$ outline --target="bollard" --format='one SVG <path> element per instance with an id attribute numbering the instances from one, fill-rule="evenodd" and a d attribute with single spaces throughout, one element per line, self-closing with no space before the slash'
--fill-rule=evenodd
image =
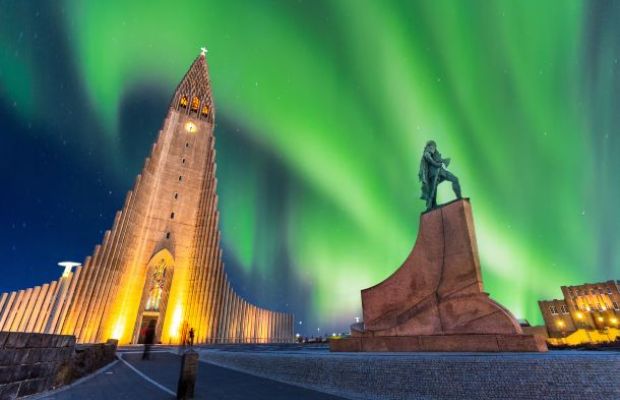
<path id="1" fill-rule="evenodd" d="M 190 349 L 182 355 L 181 368 L 177 391 L 177 399 L 193 399 L 198 366 L 198 353 Z"/>

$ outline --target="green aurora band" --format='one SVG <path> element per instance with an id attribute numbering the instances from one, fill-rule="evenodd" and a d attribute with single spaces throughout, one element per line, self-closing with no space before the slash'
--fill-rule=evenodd
<path id="1" fill-rule="evenodd" d="M 309 295 L 309 310 L 294 310 L 315 326 L 343 330 L 360 312 L 360 290 L 384 279 L 400 265 L 414 244 L 423 203 L 419 198 L 418 168 L 421 150 L 428 139 L 435 138 L 443 154 L 452 157 L 451 169 L 462 181 L 464 195 L 471 196 L 486 292 L 520 317 L 541 324 L 537 299 L 560 297 L 559 286 L 620 278 L 620 247 L 618 199 L 620 71 L 620 8 L 617 3 L 568 1 L 258 1 L 231 2 L 199 1 L 171 2 L 65 0 L 59 15 L 67 34 L 75 68 L 96 119 L 115 173 L 128 183 L 138 169 L 124 170 L 137 162 L 118 150 L 119 112 L 124 96 L 139 87 L 152 86 L 170 94 L 202 45 L 206 45 L 217 111 L 218 169 L 222 231 L 226 250 L 248 278 L 269 275 L 273 286 L 286 285 L 292 288 L 286 296 Z M 16 58 L 11 51 L 0 52 L 0 84 L 9 97 L 19 100 L 22 118 L 47 119 L 41 105 L 53 106 L 51 94 L 35 100 L 37 75 L 46 70 L 27 49 Z M 452 197 L 449 185 L 443 185 L 438 196 L 445 201 Z M 261 156 L 247 157 L 243 145 L 259 149 Z M 0 44 L 15 27 L 0 27 Z M 83 126 L 75 134 L 88 135 Z M 150 116 L 159 122 L 163 115 Z"/>

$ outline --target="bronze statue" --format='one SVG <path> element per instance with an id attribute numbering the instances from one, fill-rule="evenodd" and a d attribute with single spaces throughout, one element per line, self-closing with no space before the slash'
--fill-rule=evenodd
<path id="1" fill-rule="evenodd" d="M 458 178 L 446 169 L 450 162 L 450 158 L 443 159 L 437 148 L 435 141 L 431 140 L 426 144 L 420 164 L 419 178 L 422 183 L 422 190 L 421 199 L 426 201 L 427 211 L 437 207 L 436 203 L 437 187 L 441 182 L 446 181 L 452 182 L 452 188 L 457 198 L 461 199 L 461 190 Z"/>

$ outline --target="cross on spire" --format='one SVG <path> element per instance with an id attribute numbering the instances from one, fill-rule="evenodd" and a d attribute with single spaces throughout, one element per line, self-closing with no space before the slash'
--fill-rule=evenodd
<path id="1" fill-rule="evenodd" d="M 206 47 L 201 47 L 201 56 L 205 56 L 205 55 L 208 51 Z"/>

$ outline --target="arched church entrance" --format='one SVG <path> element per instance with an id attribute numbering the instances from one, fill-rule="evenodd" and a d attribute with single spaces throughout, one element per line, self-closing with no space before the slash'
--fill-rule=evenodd
<path id="1" fill-rule="evenodd" d="M 143 344 L 150 336 L 155 344 L 160 341 L 162 328 L 163 326 L 174 267 L 174 260 L 172 254 L 166 249 L 162 249 L 155 254 L 148 263 L 144 287 L 133 337 L 133 343 Z"/>

